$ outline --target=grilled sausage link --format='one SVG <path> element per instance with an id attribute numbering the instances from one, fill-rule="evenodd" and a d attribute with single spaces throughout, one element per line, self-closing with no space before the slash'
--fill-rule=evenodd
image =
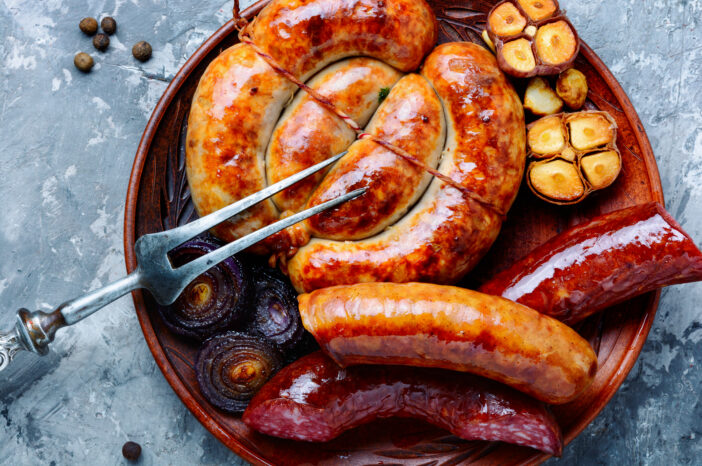
<path id="1" fill-rule="evenodd" d="M 294 89 L 293 85 L 277 73 L 248 45 L 238 44 L 226 50 L 210 63 L 200 80 L 192 101 L 186 138 L 186 169 L 193 202 L 199 215 L 205 215 L 224 207 L 265 187 L 263 156 L 270 134 L 283 106 Z M 277 220 L 278 212 L 270 199 L 257 204 L 234 218 L 215 227 L 212 232 L 225 241 L 232 241 Z"/>
<path id="2" fill-rule="evenodd" d="M 292 102 L 284 111 L 273 132 L 266 154 L 266 172 L 269 185 L 275 183 L 347 149 L 356 138 L 356 134 L 345 122 L 318 103 L 305 92 L 298 92 Z M 326 98 L 358 124 L 365 126 L 378 107 L 380 101 L 379 96 L 383 88 L 390 88 L 402 77 L 398 71 L 380 61 L 368 58 L 351 58 L 334 64 L 317 73 L 307 84 Z M 321 170 L 272 197 L 279 210 L 295 212 L 302 210 L 315 188 L 327 173 Z"/>
<path id="3" fill-rule="evenodd" d="M 264 155 L 276 121 L 296 87 L 284 78 L 247 44 L 238 44 L 226 50 L 210 63 L 203 75 L 193 98 L 186 139 L 186 164 L 192 198 L 198 213 L 203 216 L 266 187 Z M 436 21 L 431 10 L 424 0 L 273 0 L 245 30 L 253 42 L 285 69 L 303 81 L 332 62 L 351 56 L 368 56 L 376 58 L 402 71 L 414 70 L 436 41 L 437 33 Z M 222 239 L 231 241 L 274 221 L 280 216 L 272 200 L 266 200 L 213 230 Z M 253 252 L 266 253 L 269 249 L 264 245 L 258 245 Z"/>
<path id="4" fill-rule="evenodd" d="M 623 209 L 599 216 L 559 234 L 482 285 L 480 292 L 504 297 L 523 304 L 570 325 L 574 324 L 594 313 L 643 293 L 665 286 L 702 280 L 702 254 L 690 237 L 660 204 L 652 202 Z"/>
<path id="5" fill-rule="evenodd" d="M 516 92 L 497 66 L 494 56 L 481 47 L 471 43 L 449 43 L 437 47 L 427 58 L 421 72 L 433 87 L 442 102 L 447 124 L 446 144 L 438 170 L 480 196 L 486 203 L 481 203 L 466 197 L 456 189 L 435 178 L 413 208 L 400 220 L 375 236 L 360 240 L 344 242 L 314 238 L 289 261 L 287 270 L 296 290 L 305 292 L 333 285 L 380 281 L 398 282 L 419 281 L 438 283 L 452 283 L 458 280 L 478 262 L 495 240 L 501 226 L 503 213 L 509 209 L 517 193 L 525 164 L 525 133 L 523 109 Z"/>
<path id="6" fill-rule="evenodd" d="M 597 358 L 587 341 L 566 325 L 524 306 L 505 299 L 455 287 L 418 283 L 397 284 L 389 283 L 364 283 L 321 289 L 298 297 L 303 325 L 316 339 L 323 351 L 343 367 L 358 364 L 391 364 L 442 368 L 473 373 L 502 382 L 545 402 L 559 404 L 573 400 L 590 384 L 596 372 Z"/>
<path id="7" fill-rule="evenodd" d="M 351 56 L 371 56 L 401 71 L 410 71 L 419 67 L 423 58 L 435 44 L 438 36 L 436 19 L 432 10 L 424 0 L 272 0 L 245 29 L 255 43 L 275 59 L 280 66 L 303 80 L 330 63 Z"/>
<path id="8" fill-rule="evenodd" d="M 562 450 L 562 439 L 560 429 L 553 416 L 543 404 L 507 387 L 485 379 L 462 373 L 452 373 L 436 369 L 389 366 L 360 366 L 343 369 L 322 353 L 316 352 L 300 359 L 278 372 L 255 396 L 241 418 L 248 426 L 262 433 L 284 438 L 316 442 L 324 442 L 335 438 L 345 431 L 376 419 L 394 416 L 422 419 L 467 440 L 501 441 L 534 448 L 559 457 Z"/>
<path id="9" fill-rule="evenodd" d="M 424 192 L 431 179 L 430 174 L 387 149 L 370 140 L 362 139 L 352 144 L 345 155 L 326 176 L 309 200 L 308 206 L 317 205 L 359 188 L 368 188 L 364 194 L 335 208 L 311 217 L 307 223 L 312 236 L 341 240 L 362 239 L 377 233 L 399 220 Z M 366 128 L 366 132 L 371 133 L 383 140 L 412 154 L 425 165 L 435 168 L 444 146 L 445 124 L 441 103 L 426 79 L 416 73 L 405 76 L 392 88 Z"/>

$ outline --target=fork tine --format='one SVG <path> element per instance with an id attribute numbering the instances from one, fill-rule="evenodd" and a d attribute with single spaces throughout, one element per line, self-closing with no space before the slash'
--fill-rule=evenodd
<path id="1" fill-rule="evenodd" d="M 175 269 L 179 282 L 185 286 L 198 276 L 215 265 L 261 240 L 294 224 L 311 216 L 359 196 L 365 192 L 367 188 L 360 188 L 318 205 L 314 206 L 266 226 L 252 233 L 221 247 L 182 266 Z"/>
<path id="2" fill-rule="evenodd" d="M 168 250 L 172 249 L 190 239 L 243 211 L 263 200 L 277 193 L 316 172 L 332 164 L 345 155 L 347 150 L 340 153 L 265 188 L 247 197 L 233 203 L 228 206 L 180 227 L 161 233 L 166 238 L 165 243 Z"/>

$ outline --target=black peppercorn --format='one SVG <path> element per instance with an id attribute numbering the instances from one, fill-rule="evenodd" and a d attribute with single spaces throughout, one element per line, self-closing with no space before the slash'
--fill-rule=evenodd
<path id="1" fill-rule="evenodd" d="M 74 58 L 74 65 L 81 71 L 86 73 L 90 71 L 94 64 L 93 58 L 88 54 L 84 52 L 79 52 L 81 53 L 76 54 Z"/>
<path id="2" fill-rule="evenodd" d="M 140 456 L 141 452 L 141 447 L 137 442 L 128 441 L 123 445 L 122 449 L 122 453 L 125 458 L 130 461 L 137 461 Z"/>
<path id="3" fill-rule="evenodd" d="M 94 36 L 93 40 L 93 44 L 96 49 L 100 51 L 105 51 L 108 47 L 110 42 L 109 38 L 106 34 L 100 33 L 99 33 Z"/>
<path id="4" fill-rule="evenodd" d="M 152 51 L 151 45 L 147 42 L 143 41 L 140 41 L 133 46 L 132 51 L 133 56 L 137 59 L 143 62 L 147 61 L 151 57 Z"/>
<path id="5" fill-rule="evenodd" d="M 80 30 L 87 35 L 91 36 L 96 33 L 98 28 L 98 24 L 95 18 L 90 17 L 86 17 L 81 20 L 79 24 Z"/>
<path id="6" fill-rule="evenodd" d="M 115 33 L 117 28 L 117 24 L 114 18 L 107 16 L 102 19 L 100 24 L 102 29 L 106 34 L 111 35 Z"/>

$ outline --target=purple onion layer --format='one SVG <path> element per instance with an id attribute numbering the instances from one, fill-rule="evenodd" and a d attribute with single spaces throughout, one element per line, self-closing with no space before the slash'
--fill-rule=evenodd
<path id="1" fill-rule="evenodd" d="M 250 400 L 259 390 L 283 365 L 282 355 L 273 345 L 259 337 L 237 332 L 227 332 L 208 339 L 202 347 L 198 355 L 196 365 L 196 374 L 202 395 L 212 404 L 222 410 L 234 414 L 243 412 Z"/>
<path id="2" fill-rule="evenodd" d="M 248 275 L 239 260 L 232 256 L 199 276 L 191 282 L 172 305 L 160 308 L 165 324 L 175 333 L 198 340 L 203 340 L 215 334 L 229 329 L 244 320 L 251 302 L 252 289 Z M 170 254 L 172 264 L 176 268 L 218 248 L 218 243 L 197 239 L 188 242 L 173 250 Z"/>
<path id="3" fill-rule="evenodd" d="M 255 267 L 253 275 L 255 294 L 252 319 L 250 325 L 251 332 L 260 335 L 279 346 L 283 351 L 287 352 L 299 344 L 302 339 L 304 332 L 299 312 L 296 292 L 287 279 L 276 270 L 266 267 Z"/>

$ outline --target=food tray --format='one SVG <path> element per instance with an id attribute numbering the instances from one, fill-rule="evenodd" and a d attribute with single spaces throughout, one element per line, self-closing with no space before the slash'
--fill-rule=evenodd
<path id="1" fill-rule="evenodd" d="M 465 441 L 425 423 L 409 419 L 392 419 L 380 421 L 355 429 L 328 443 L 316 444 L 278 439 L 259 434 L 246 427 L 239 418 L 222 413 L 205 401 L 199 392 L 193 368 L 197 347 L 168 332 L 159 316 L 156 303 L 147 292 L 135 291 L 132 296 L 147 344 L 166 379 L 184 403 L 208 430 L 232 450 L 254 464 L 332 463 L 342 461 L 346 464 L 456 464 L 460 462 L 488 464 L 537 463 L 548 457 L 534 450 L 498 443 Z M 547 204 L 531 194 L 524 183 L 499 237 L 486 257 L 462 284 L 472 288 L 479 284 L 477 278 L 491 276 L 562 230 L 599 214 L 648 201 L 663 202 L 663 193 L 655 160 L 645 132 L 631 103 L 609 70 L 584 42 L 574 66 L 586 74 L 589 86 L 588 107 L 608 111 L 618 123 L 617 142 L 623 158 L 623 169 L 614 185 L 592 195 L 576 206 L 563 207 Z M 159 101 L 146 127 L 136 154 L 127 192 L 124 239 L 127 270 L 135 270 L 134 242 L 139 236 L 183 224 L 195 216 L 185 175 L 184 146 L 187 118 L 193 93 L 205 68 L 221 51 L 238 41 L 234 21 L 229 21 L 211 36 L 180 69 Z M 599 368 L 593 384 L 574 402 L 553 408 L 568 443 L 577 436 L 597 415 L 615 393 L 636 361 L 652 324 L 660 292 L 646 294 L 586 320 L 578 329 L 590 342 L 598 355 Z M 439 42 L 466 40 L 484 45 L 480 36 L 493 1 L 428 0 L 439 21 Z M 247 18 L 253 17 L 269 0 L 262 0 L 242 13 Z"/>

